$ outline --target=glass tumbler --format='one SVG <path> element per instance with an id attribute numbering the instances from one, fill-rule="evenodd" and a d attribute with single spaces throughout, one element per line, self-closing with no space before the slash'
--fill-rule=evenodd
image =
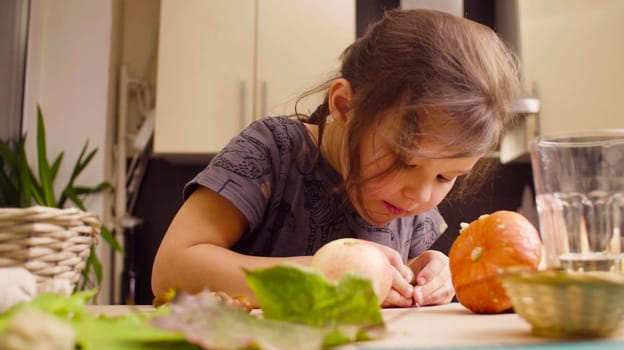
<path id="1" fill-rule="evenodd" d="M 543 241 L 547 267 L 578 271 L 622 271 L 624 216 L 624 129 L 606 129 L 602 130 L 588 130 L 541 136 L 535 139 L 531 146 L 531 159 L 536 195 L 536 201 L 539 218 L 540 233 Z"/>

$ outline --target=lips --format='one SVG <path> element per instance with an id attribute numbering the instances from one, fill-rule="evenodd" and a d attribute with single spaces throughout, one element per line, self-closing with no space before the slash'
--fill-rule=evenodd
<path id="1" fill-rule="evenodd" d="M 385 201 L 383 202 L 386 209 L 389 213 L 396 216 L 400 216 L 404 214 L 405 212 L 405 210 L 401 208 L 395 206 Z"/>

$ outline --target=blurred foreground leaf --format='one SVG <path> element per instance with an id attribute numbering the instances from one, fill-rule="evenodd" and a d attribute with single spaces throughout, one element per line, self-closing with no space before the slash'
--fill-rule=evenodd
<path id="1" fill-rule="evenodd" d="M 150 318 L 163 313 L 168 313 L 167 308 L 159 309 L 154 313 L 149 314 L 136 312 L 131 312 L 119 317 L 108 317 L 94 314 L 89 312 L 86 306 L 96 293 L 95 289 L 76 293 L 69 297 L 56 294 L 42 294 L 30 302 L 26 302 L 15 305 L 4 313 L 0 314 L 0 333 L 4 332 L 11 317 L 27 309 L 35 309 L 53 315 L 72 326 L 76 332 L 77 338 L 77 349 L 86 350 L 106 350 L 179 349 L 183 350 L 190 349 L 198 350 L 197 346 L 187 343 L 181 333 L 175 333 L 154 327 L 150 323 Z M 36 318 L 31 322 L 38 322 Z"/>
<path id="2" fill-rule="evenodd" d="M 283 349 L 316 350 L 321 349 L 325 331 L 304 325 L 260 318 L 237 308 L 226 305 L 218 301 L 211 292 L 205 291 L 194 295 L 180 294 L 170 305 L 171 314 L 167 316 L 154 318 L 152 322 L 159 327 L 174 331 L 183 332 L 189 342 L 200 345 L 205 349 Z"/>
<path id="3" fill-rule="evenodd" d="M 294 322 L 324 329 L 326 333 L 324 342 L 326 346 L 331 346 L 349 342 L 379 338 L 385 333 L 385 326 L 382 319 L 381 310 L 371 280 L 354 275 L 346 275 L 335 285 L 330 283 L 317 273 L 297 265 L 283 265 L 270 268 L 246 271 L 247 281 L 253 290 L 266 319 Z"/>

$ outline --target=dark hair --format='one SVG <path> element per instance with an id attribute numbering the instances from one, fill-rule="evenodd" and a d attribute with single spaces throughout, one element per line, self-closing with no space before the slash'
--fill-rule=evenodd
<path id="1" fill-rule="evenodd" d="M 366 34 L 347 48 L 342 55 L 342 65 L 338 76 L 349 81 L 353 94 L 350 110 L 352 119 L 348 133 L 348 146 L 350 171 L 345 178 L 345 189 L 356 189 L 357 200 L 361 201 L 360 186 L 372 178 L 361 178 L 360 148 L 364 131 L 378 124 L 389 110 L 400 118 L 396 145 L 399 152 L 394 167 L 374 177 L 383 176 L 397 169 L 406 157 L 416 155 L 431 157 L 436 155 L 422 153 L 419 144 L 426 138 L 435 142 L 445 154 L 444 158 L 482 156 L 494 149 L 499 142 L 510 105 L 517 96 L 520 88 L 516 58 L 491 29 L 475 22 L 435 10 L 388 10 L 382 19 L 370 26 Z M 324 101 L 309 117 L 301 119 L 319 125 L 319 146 L 329 111 L 327 93 Z M 332 79 L 309 93 L 327 90 Z"/>

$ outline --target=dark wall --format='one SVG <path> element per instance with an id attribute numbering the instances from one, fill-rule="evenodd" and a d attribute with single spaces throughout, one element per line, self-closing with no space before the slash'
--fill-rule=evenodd
<path id="1" fill-rule="evenodd" d="M 464 17 L 480 23 L 485 25 L 496 31 L 496 25 L 495 6 L 496 0 L 464 0 Z"/>
<path id="2" fill-rule="evenodd" d="M 356 35 L 359 39 L 365 33 L 369 24 L 376 21 L 382 17 L 385 10 L 396 8 L 400 6 L 400 0 L 356 0 L 356 12 L 357 16 L 356 23 Z"/>
<path id="3" fill-rule="evenodd" d="M 122 282 L 122 303 L 151 304 L 154 296 L 151 291 L 151 272 L 153 261 L 161 240 L 172 219 L 182 203 L 182 191 L 185 184 L 204 168 L 206 164 L 196 165 L 175 164 L 163 159 L 153 158 L 149 161 L 134 211 L 131 215 L 142 219 L 142 225 L 133 230 L 125 232 L 126 244 L 126 252 L 124 274 Z M 132 285 L 134 285 L 134 292 L 132 292 Z M 134 277 L 134 281 L 129 280 Z"/>
<path id="4" fill-rule="evenodd" d="M 446 232 L 439 238 L 432 248 L 447 253 L 459 232 L 461 223 L 468 223 L 476 219 L 481 215 L 499 210 L 506 210 L 517 211 L 522 204 L 523 191 L 527 185 L 533 190 L 533 179 L 531 165 L 527 163 L 501 165 L 492 173 L 486 182 L 475 194 L 459 198 L 450 195 L 438 207 L 448 225 Z"/>

